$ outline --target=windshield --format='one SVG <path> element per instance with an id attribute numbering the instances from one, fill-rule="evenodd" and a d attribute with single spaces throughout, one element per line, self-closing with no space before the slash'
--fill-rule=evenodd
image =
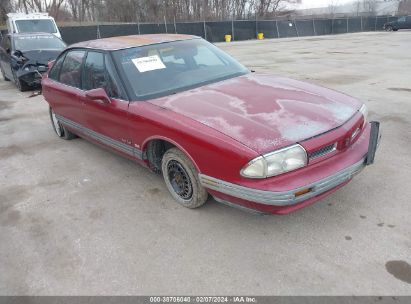
<path id="1" fill-rule="evenodd" d="M 248 73 L 247 69 L 228 55 L 213 45 L 202 39 L 191 39 L 193 40 L 176 41 L 126 49 L 113 52 L 114 58 L 121 72 L 125 77 L 131 92 L 135 99 L 141 100 L 160 97 L 230 78 L 239 76 Z"/>
<path id="2" fill-rule="evenodd" d="M 55 25 L 53 21 L 49 19 L 33 19 L 31 20 L 16 20 L 15 23 L 17 27 L 19 33 L 35 32 L 56 33 L 57 31 Z"/>
<path id="3" fill-rule="evenodd" d="M 34 35 L 26 36 L 27 35 L 19 37 L 15 37 L 14 41 L 15 45 L 15 49 L 23 52 L 33 50 L 60 50 L 64 49 L 66 45 L 65 45 L 63 41 L 56 37 L 52 35 Z"/>

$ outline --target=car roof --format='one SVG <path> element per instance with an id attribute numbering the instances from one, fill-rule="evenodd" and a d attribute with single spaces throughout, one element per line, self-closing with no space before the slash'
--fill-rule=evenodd
<path id="1" fill-rule="evenodd" d="M 176 41 L 187 40 L 198 38 L 200 38 L 196 36 L 179 34 L 150 34 L 146 35 L 137 35 L 121 36 L 99 39 L 81 42 L 72 45 L 68 48 L 89 48 L 103 50 L 116 50 L 147 45 Z"/>

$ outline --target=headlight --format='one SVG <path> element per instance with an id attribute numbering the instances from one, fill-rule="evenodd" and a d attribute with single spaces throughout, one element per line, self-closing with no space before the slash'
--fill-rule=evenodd
<path id="1" fill-rule="evenodd" d="M 359 110 L 360 114 L 361 112 L 364 118 L 364 125 L 367 121 L 368 117 L 368 110 L 366 105 L 364 103 L 361 108 Z"/>
<path id="2" fill-rule="evenodd" d="M 307 154 L 304 148 L 300 145 L 297 144 L 292 146 L 275 151 L 256 158 L 248 163 L 241 171 L 241 175 L 248 178 L 265 178 L 274 176 L 291 171 L 298 169 L 307 165 Z"/>

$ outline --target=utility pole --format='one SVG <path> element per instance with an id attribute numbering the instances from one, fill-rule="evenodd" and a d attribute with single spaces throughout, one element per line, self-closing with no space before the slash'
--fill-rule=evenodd
<path id="1" fill-rule="evenodd" d="M 235 39 L 234 34 L 234 13 L 233 11 L 232 18 L 232 25 L 231 23 L 232 31 L 232 39 L 234 42 L 234 37 Z"/>

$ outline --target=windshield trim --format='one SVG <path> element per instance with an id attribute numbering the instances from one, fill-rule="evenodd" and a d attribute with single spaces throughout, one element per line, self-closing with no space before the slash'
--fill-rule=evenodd
<path id="1" fill-rule="evenodd" d="M 215 83 L 242 76 L 249 74 L 251 71 L 240 63 L 245 69 L 243 72 L 239 72 L 235 73 L 212 79 L 191 85 L 181 87 L 159 92 L 143 95 L 136 95 L 131 85 L 127 76 L 124 71 L 120 68 L 115 56 L 114 55 L 115 52 L 119 52 L 126 49 L 143 47 L 147 45 L 140 46 L 129 47 L 111 51 L 113 60 L 119 75 L 130 98 L 130 102 L 145 101 L 173 95 L 182 92 L 194 89 Z M 156 43 L 148 44 L 148 46 L 154 45 L 158 45 L 183 41 L 198 40 L 196 39 L 202 40 L 201 36 L 190 39 L 167 41 Z M 238 61 L 234 59 L 234 57 L 233 60 Z"/>

